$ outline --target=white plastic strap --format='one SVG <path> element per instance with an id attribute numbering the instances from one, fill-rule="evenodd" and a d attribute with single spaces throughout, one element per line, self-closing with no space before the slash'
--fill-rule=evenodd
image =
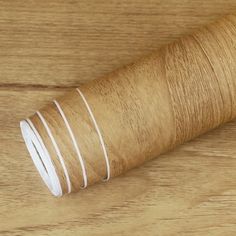
<path id="1" fill-rule="evenodd" d="M 80 95 L 83 101 L 90 116 L 95 128 L 97 133 L 99 137 L 100 143 L 104 154 L 105 162 L 106 160 L 107 174 L 107 178 L 106 176 L 105 180 L 109 180 L 110 178 L 110 167 L 109 160 L 105 145 L 102 135 L 95 118 L 91 109 L 85 97 L 79 88 L 76 89 Z"/>
<path id="2" fill-rule="evenodd" d="M 39 117 L 46 130 L 47 133 L 51 141 L 61 164 L 65 175 L 68 189 L 68 193 L 72 192 L 71 191 L 71 184 L 68 172 L 64 162 L 64 160 L 57 144 L 52 134 L 51 130 L 48 125 L 45 119 L 42 114 L 38 111 L 36 113 Z"/>
<path id="3" fill-rule="evenodd" d="M 86 169 L 85 168 L 84 161 L 81 154 L 80 150 L 75 138 L 74 134 L 66 117 L 64 112 L 59 104 L 55 99 L 54 102 L 57 108 L 63 119 L 70 136 L 76 152 L 81 165 L 82 172 L 84 183 L 83 188 L 86 188 L 88 184 L 87 177 Z"/>

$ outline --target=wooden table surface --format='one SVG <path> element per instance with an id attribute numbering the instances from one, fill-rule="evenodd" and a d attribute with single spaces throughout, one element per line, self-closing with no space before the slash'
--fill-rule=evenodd
<path id="1" fill-rule="evenodd" d="M 165 44 L 225 14 L 236 11 L 236 0 L 128 0 L 93 1 L 83 0 L 78 1 L 54 0 L 48 1 L 24 0 L 7 1 L 1 0 L 0 5 L 0 235 L 41 235 L 53 235 L 57 236 L 78 235 L 98 236 L 111 235 L 150 235 L 167 236 L 182 235 L 197 236 L 202 235 L 227 236 L 236 235 L 236 122 L 232 122 L 149 162 L 140 167 L 112 180 L 108 183 L 99 184 L 73 195 L 57 199 L 52 197 L 42 182 L 27 152 L 19 131 L 19 121 L 28 116 L 38 108 L 57 96 L 81 83 L 101 76 L 156 49 Z"/>

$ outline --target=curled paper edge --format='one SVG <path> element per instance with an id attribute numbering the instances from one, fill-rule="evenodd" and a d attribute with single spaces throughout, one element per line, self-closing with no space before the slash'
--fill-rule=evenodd
<path id="1" fill-rule="evenodd" d="M 46 147 L 45 146 L 39 134 L 35 128 L 32 122 L 28 119 L 26 120 L 22 120 L 20 123 L 21 132 L 29 153 L 41 177 L 48 188 L 54 196 L 58 197 L 62 196 L 62 190 L 60 182 L 54 166 L 51 160 L 51 158 Z"/>

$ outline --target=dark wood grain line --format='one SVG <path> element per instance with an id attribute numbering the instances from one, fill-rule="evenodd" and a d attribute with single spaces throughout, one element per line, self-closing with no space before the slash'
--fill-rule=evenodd
<path id="1" fill-rule="evenodd" d="M 25 90 L 29 91 L 36 90 L 38 91 L 43 90 L 63 90 L 65 91 L 76 88 L 81 84 L 80 82 L 77 86 L 73 85 L 54 85 L 36 84 L 29 84 L 13 83 L 9 84 L 3 83 L 1 84 L 0 85 L 0 90 L 12 90 L 10 91 L 19 90 Z"/>

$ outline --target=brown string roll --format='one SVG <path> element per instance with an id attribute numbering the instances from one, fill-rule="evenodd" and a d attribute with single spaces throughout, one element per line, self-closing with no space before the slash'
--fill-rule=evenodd
<path id="1" fill-rule="evenodd" d="M 185 37 L 134 63 L 118 70 L 105 77 L 90 82 L 83 85 L 45 107 L 28 119 L 21 122 L 21 129 L 28 148 L 34 162 L 46 184 L 55 196 L 60 196 L 65 193 L 74 192 L 100 181 L 107 180 L 111 177 L 117 176 L 183 143 L 236 117 L 236 16 L 228 16 L 215 23 L 208 26 L 190 36 Z"/>

